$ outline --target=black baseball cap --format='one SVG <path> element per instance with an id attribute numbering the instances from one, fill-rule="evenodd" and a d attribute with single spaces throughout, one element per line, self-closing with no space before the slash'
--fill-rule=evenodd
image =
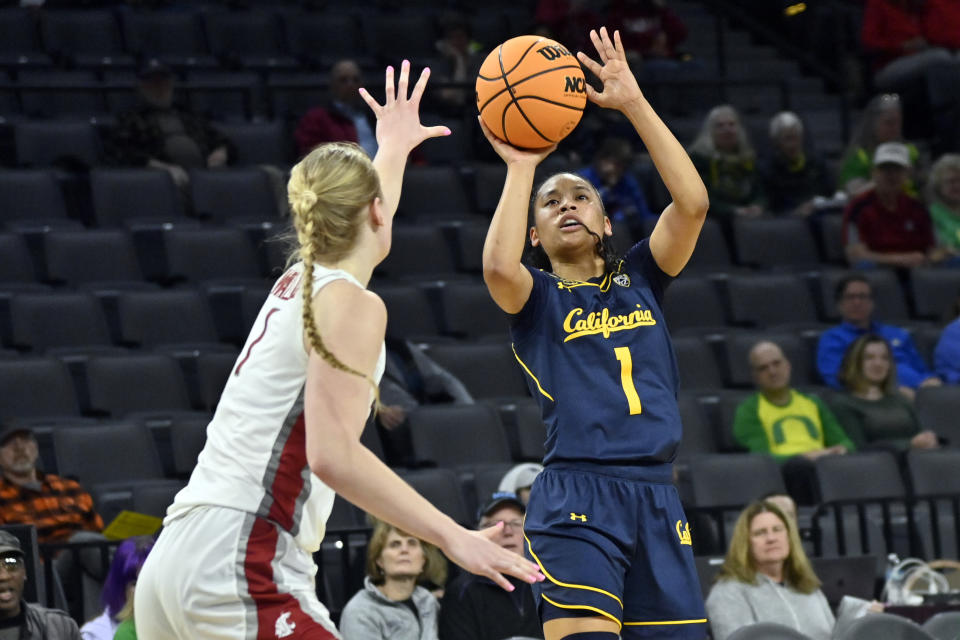
<path id="1" fill-rule="evenodd" d="M 481 506 L 477 513 L 477 520 L 478 524 L 485 516 L 502 507 L 507 505 L 516 507 L 521 513 L 525 513 L 526 507 L 516 494 L 512 492 L 499 491 L 493 493 L 490 498 L 485 504 Z"/>
<path id="2" fill-rule="evenodd" d="M 25 557 L 20 541 L 16 536 L 5 530 L 0 530 L 0 554 L 13 553 L 18 555 L 22 558 Z"/>

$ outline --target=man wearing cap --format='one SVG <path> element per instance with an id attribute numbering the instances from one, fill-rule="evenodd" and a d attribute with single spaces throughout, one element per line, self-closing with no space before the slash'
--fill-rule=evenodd
<path id="1" fill-rule="evenodd" d="M 441 603 L 439 627 L 439 640 L 500 640 L 513 637 L 544 638 L 530 584 L 508 577 L 515 589 L 507 593 L 487 578 L 464 572 L 448 584 Z M 516 553 L 523 554 L 524 540 L 522 528 L 525 507 L 516 494 L 509 492 L 495 492 L 479 510 L 477 529 L 484 529 L 502 523 L 502 528 L 494 540 L 503 547 Z"/>
<path id="2" fill-rule="evenodd" d="M 498 488 L 499 492 L 512 492 L 516 494 L 524 505 L 528 504 L 531 487 L 535 479 L 543 469 L 542 465 L 538 463 L 521 463 L 511 468 L 502 478 Z"/>
<path id="3" fill-rule="evenodd" d="M 56 640 L 80 640 L 79 630 L 76 624 L 65 612 L 26 603 L 22 598 L 26 576 L 25 557 L 19 539 L 8 531 L 0 530 L 0 640 L 31 640 L 35 639 Z"/>
<path id="4" fill-rule="evenodd" d="M 872 179 L 874 188 L 861 194 L 849 203 L 844 214 L 843 229 L 843 241 L 848 262 L 852 265 L 861 267 L 879 265 L 909 268 L 939 261 L 945 257 L 935 246 L 931 219 L 924 205 L 904 192 L 904 186 L 909 178 L 912 166 L 908 146 L 898 142 L 888 142 L 877 146 L 873 158 Z"/>
<path id="5" fill-rule="evenodd" d="M 94 509 L 92 498 L 76 481 L 39 471 L 36 465 L 39 455 L 37 443 L 31 431 L 24 428 L 10 427 L 0 433 L 0 522 L 7 524 L 30 524 L 36 527 L 39 541 L 43 543 L 66 541 L 79 531 L 89 531 L 100 532 L 103 528 L 103 521 Z"/>
<path id="6" fill-rule="evenodd" d="M 231 142 L 205 119 L 174 104 L 174 73 L 158 60 L 150 60 L 140 69 L 138 89 L 140 105 L 118 116 L 117 123 L 106 142 L 106 156 L 111 163 L 126 166 L 143 166 L 167 170 L 178 187 L 185 187 L 189 179 L 187 173 L 190 169 L 223 167 L 228 164 L 232 150 Z"/>

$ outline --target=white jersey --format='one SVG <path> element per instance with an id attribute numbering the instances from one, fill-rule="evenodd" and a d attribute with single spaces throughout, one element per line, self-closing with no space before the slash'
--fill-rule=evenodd
<path id="1" fill-rule="evenodd" d="M 299 262 L 277 280 L 262 308 L 229 377 L 215 414 L 207 429 L 207 440 L 187 486 L 179 492 L 169 509 L 164 523 L 168 524 L 197 506 L 218 506 L 237 509 L 274 522 L 293 536 L 298 546 L 310 554 L 319 549 L 334 499 L 334 492 L 312 473 L 306 459 L 305 424 L 303 414 L 303 395 L 308 359 L 304 344 L 302 314 L 303 297 L 300 288 L 303 266 Z M 363 287 L 350 273 L 315 265 L 313 295 L 327 284 L 336 280 L 346 280 Z M 385 350 L 382 346 L 374 377 L 378 383 L 385 367 Z"/>

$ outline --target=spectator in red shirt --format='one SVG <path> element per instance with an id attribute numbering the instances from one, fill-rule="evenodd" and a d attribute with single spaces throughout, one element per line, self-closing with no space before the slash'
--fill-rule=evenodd
<path id="1" fill-rule="evenodd" d="M 613 0 L 607 14 L 607 22 L 615 29 L 619 29 L 624 46 L 627 51 L 639 54 L 644 61 L 672 59 L 676 57 L 678 45 L 686 39 L 688 30 L 681 18 L 666 5 L 666 0 Z"/>
<path id="2" fill-rule="evenodd" d="M 361 70 L 358 64 L 352 60 L 344 59 L 333 64 L 330 72 L 329 89 L 331 98 L 329 102 L 311 109 L 302 117 L 294 133 L 299 155 L 304 156 L 320 143 L 342 141 L 357 142 L 372 158 L 376 152 L 375 124 L 372 120 L 372 113 L 364 105 L 359 93 L 362 79 Z"/>
<path id="3" fill-rule="evenodd" d="M 939 252 L 935 250 L 931 219 L 923 204 L 903 192 L 903 187 L 909 176 L 912 164 L 907 146 L 896 141 L 878 145 L 874 154 L 872 176 L 874 187 L 856 198 L 848 205 L 844 215 L 843 238 L 848 262 L 861 267 L 879 264 L 909 268 L 922 265 L 939 259 Z"/>

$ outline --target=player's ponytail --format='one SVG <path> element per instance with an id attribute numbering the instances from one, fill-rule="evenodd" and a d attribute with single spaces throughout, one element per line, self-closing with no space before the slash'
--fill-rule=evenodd
<path id="1" fill-rule="evenodd" d="M 316 261 L 335 262 L 347 256 L 354 247 L 366 218 L 360 212 L 381 195 L 379 179 L 370 160 L 358 145 L 350 143 L 331 143 L 318 146 L 292 169 L 287 191 L 299 247 L 299 256 L 303 263 L 302 289 L 303 293 L 303 326 L 310 346 L 329 364 L 334 368 L 366 379 L 372 386 L 379 407 L 379 392 L 376 382 L 369 376 L 345 364 L 327 349 L 317 328 L 313 312 L 313 272 Z"/>

